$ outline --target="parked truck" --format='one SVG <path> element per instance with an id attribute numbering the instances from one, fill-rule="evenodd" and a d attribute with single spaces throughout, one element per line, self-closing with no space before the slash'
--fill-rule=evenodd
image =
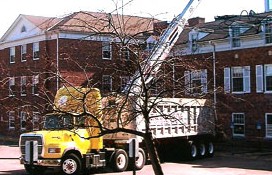
<path id="1" fill-rule="evenodd" d="M 118 96 L 101 98 L 100 92 L 98 89 L 75 87 L 63 87 L 58 90 L 54 101 L 55 111 L 44 116 L 44 126 L 43 130 L 21 134 L 20 139 L 20 144 L 21 154 L 20 160 L 29 174 L 39 174 L 44 171 L 49 167 L 61 167 L 61 171 L 65 174 L 79 174 L 87 169 L 110 166 L 117 171 L 124 171 L 130 166 L 135 166 L 137 170 L 142 169 L 145 164 L 147 157 L 143 138 L 135 135 L 122 132 L 109 134 L 104 136 L 99 135 L 101 128 L 114 129 L 117 125 L 117 118 L 123 122 L 122 127 L 136 131 L 145 132 L 145 121 L 140 113 L 134 112 L 139 110 L 133 101 L 126 104 L 125 111 L 120 115 L 118 112 L 119 106 L 123 106 L 122 99 L 126 97 Z M 156 140 L 160 156 L 171 155 L 179 156 L 183 155 L 175 152 L 184 153 L 191 159 L 207 157 L 212 156 L 214 152 L 213 141 L 213 117 L 212 112 L 206 99 L 175 98 L 164 98 L 152 99 L 151 97 L 150 102 L 156 103 L 150 114 L 150 129 L 153 135 Z M 129 158 L 129 142 L 133 137 L 139 144 L 136 162 Z M 132 120 L 126 120 L 133 115 Z"/>
<path id="2" fill-rule="evenodd" d="M 125 171 L 130 165 L 135 166 L 138 170 L 144 167 L 147 157 L 143 138 L 132 134 L 121 132 L 100 136 L 101 127 L 107 128 L 113 128 L 120 125 L 119 119 L 133 118 L 130 122 L 122 123 L 122 126 L 141 132 L 146 132 L 144 116 L 138 112 L 134 113 L 134 110 L 138 110 L 139 106 L 132 102 L 124 103 L 129 110 L 118 113 L 118 109 L 116 104 L 120 104 L 118 100 L 123 99 L 121 94 L 113 97 L 108 97 L 102 98 L 98 89 L 91 88 L 71 87 L 65 87 L 58 90 L 54 102 L 54 112 L 44 116 L 45 120 L 43 130 L 21 134 L 19 143 L 22 154 L 19 161 L 25 166 L 26 171 L 32 174 L 38 174 L 49 167 L 61 167 L 62 172 L 67 175 L 79 174 L 83 170 L 93 168 L 104 167 L 110 165 L 117 171 Z M 213 139 L 214 128 L 212 111 L 209 107 L 209 101 L 205 99 L 171 98 L 150 98 L 149 103 L 155 104 L 150 114 L 149 126 L 154 138 L 157 142 L 159 153 L 161 157 L 171 152 L 185 152 L 189 158 L 193 159 L 199 157 L 212 156 L 214 152 Z M 159 63 L 164 61 L 177 40 L 180 33 L 182 32 L 187 20 L 201 0 L 190 0 L 181 14 L 176 17 L 169 25 L 154 48 L 151 54 L 146 60 L 147 64 L 142 71 L 145 74 L 153 75 L 160 67 Z M 143 80 L 137 71 L 132 79 L 136 80 L 126 88 L 128 96 L 132 96 L 140 91 L 141 84 Z M 137 149 L 137 158 L 135 163 L 128 156 L 131 138 L 139 143 L 139 149 Z M 154 76 L 145 77 L 144 83 L 149 83 Z M 139 104 L 141 103 L 140 99 L 135 99 Z"/>

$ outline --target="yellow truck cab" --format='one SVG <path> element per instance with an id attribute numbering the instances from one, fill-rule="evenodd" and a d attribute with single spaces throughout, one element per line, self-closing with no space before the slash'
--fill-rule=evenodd
<path id="1" fill-rule="evenodd" d="M 21 154 L 20 161 L 24 165 L 26 170 L 31 174 L 37 174 L 42 172 L 48 167 L 60 166 L 64 174 L 78 174 L 83 168 L 94 167 L 99 167 L 106 166 L 105 155 L 103 148 L 103 141 L 102 137 L 98 137 L 99 129 L 92 118 L 84 113 L 87 112 L 97 117 L 98 121 L 100 119 L 101 97 L 98 89 L 92 89 L 69 87 L 59 89 L 55 97 L 54 106 L 55 112 L 45 115 L 44 125 L 43 129 L 44 130 L 21 134 L 19 143 L 20 143 Z"/>

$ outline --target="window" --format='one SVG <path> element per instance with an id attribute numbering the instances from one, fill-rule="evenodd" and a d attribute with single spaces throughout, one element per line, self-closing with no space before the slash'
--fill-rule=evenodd
<path id="1" fill-rule="evenodd" d="M 186 94 L 193 94 L 197 95 L 198 94 L 207 93 L 207 70 L 205 69 L 201 70 L 186 71 L 184 72 L 185 82 L 185 90 Z"/>
<path id="2" fill-rule="evenodd" d="M 233 130 L 233 136 L 245 136 L 245 117 L 243 113 L 234 113 L 232 114 Z"/>
<path id="3" fill-rule="evenodd" d="M 27 81 L 26 83 L 27 79 L 26 76 L 22 76 L 21 79 L 21 96 L 26 96 L 26 85 Z"/>
<path id="4" fill-rule="evenodd" d="M 15 112 L 14 111 L 10 111 L 8 112 L 9 124 L 9 129 L 14 129 L 15 127 Z"/>
<path id="5" fill-rule="evenodd" d="M 243 68 L 241 67 L 233 67 L 232 70 L 232 91 L 235 92 L 242 92 L 244 88 L 243 87 Z"/>
<path id="6" fill-rule="evenodd" d="M 39 82 L 39 75 L 33 75 L 32 80 L 32 94 L 34 95 L 38 95 L 39 94 L 39 90 L 38 86 Z"/>
<path id="7" fill-rule="evenodd" d="M 109 75 L 103 75 L 102 78 L 102 90 L 105 91 L 112 91 L 112 77 Z"/>
<path id="8" fill-rule="evenodd" d="M 15 63 L 15 47 L 11 47 L 10 50 L 10 63 Z"/>
<path id="9" fill-rule="evenodd" d="M 256 92 L 263 92 L 263 91 L 267 93 L 272 93 L 272 64 L 267 64 L 269 65 L 256 65 Z"/>
<path id="10" fill-rule="evenodd" d="M 154 42 L 151 42 L 147 43 L 147 45 L 146 50 L 149 51 L 150 51 L 155 47 L 156 43 Z"/>
<path id="11" fill-rule="evenodd" d="M 15 96 L 15 77 L 10 77 L 9 80 L 9 96 Z"/>
<path id="12" fill-rule="evenodd" d="M 110 60 L 111 58 L 111 47 L 112 47 L 110 42 L 102 42 L 102 57 L 103 59 L 107 59 Z"/>
<path id="13" fill-rule="evenodd" d="M 190 39 L 191 43 L 191 52 L 193 52 L 193 53 L 197 51 L 198 49 L 198 43 L 197 45 L 198 37 L 198 31 L 196 34 L 195 32 L 191 34 L 191 41 Z"/>
<path id="14" fill-rule="evenodd" d="M 130 77 L 128 76 L 121 76 L 121 91 L 125 90 L 125 88 L 128 84 L 130 80 Z"/>
<path id="15" fill-rule="evenodd" d="M 240 32 L 241 34 L 240 27 L 238 26 L 233 26 L 231 31 L 232 47 L 240 47 Z"/>
<path id="16" fill-rule="evenodd" d="M 22 33 L 26 32 L 26 28 L 27 27 L 23 26 L 21 28 L 21 33 Z"/>
<path id="17" fill-rule="evenodd" d="M 39 49 L 40 51 L 39 46 L 39 42 L 35 42 L 37 43 L 33 43 L 33 60 L 38 60 L 40 56 L 40 54 Z"/>
<path id="18" fill-rule="evenodd" d="M 26 44 L 22 45 L 21 46 L 21 62 L 27 61 L 26 60 L 27 45 Z"/>
<path id="19" fill-rule="evenodd" d="M 240 67 L 224 68 L 224 91 L 228 93 L 230 92 L 235 93 L 250 93 L 250 67 L 248 66 L 243 66 L 245 67 Z"/>
<path id="20" fill-rule="evenodd" d="M 39 130 L 39 118 L 40 114 L 37 112 L 33 112 L 33 116 L 32 120 L 33 126 L 33 130 Z"/>
<path id="21" fill-rule="evenodd" d="M 129 60 L 130 56 L 130 53 L 128 48 L 121 48 L 121 52 L 120 56 L 121 58 L 119 59 L 128 60 Z"/>
<path id="22" fill-rule="evenodd" d="M 21 130 L 25 130 L 26 128 L 26 123 L 27 113 L 23 111 L 21 111 L 20 116 L 20 124 Z"/>
<path id="23" fill-rule="evenodd" d="M 265 25 L 264 23 L 265 38 L 265 43 L 267 44 L 272 43 L 272 23 L 268 21 Z"/>
<path id="24" fill-rule="evenodd" d="M 268 138 L 272 138 L 272 113 L 267 113 L 266 115 L 265 113 L 265 117 L 266 131 L 266 137 Z"/>

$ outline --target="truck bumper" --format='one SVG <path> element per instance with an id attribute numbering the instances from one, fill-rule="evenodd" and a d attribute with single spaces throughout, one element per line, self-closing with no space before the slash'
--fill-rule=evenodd
<path id="1" fill-rule="evenodd" d="M 45 166 L 56 167 L 61 166 L 61 159 L 38 159 L 38 160 L 31 163 L 26 161 L 24 158 L 25 157 L 20 157 L 19 159 L 21 164 L 29 164 L 41 166 Z"/>

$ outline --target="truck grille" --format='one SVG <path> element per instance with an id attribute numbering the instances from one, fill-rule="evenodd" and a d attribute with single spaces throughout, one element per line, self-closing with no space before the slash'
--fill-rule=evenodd
<path id="1" fill-rule="evenodd" d="M 40 136 L 34 135 L 36 136 L 21 136 L 20 143 L 20 148 L 22 155 L 25 155 L 25 147 L 26 141 L 37 141 L 38 143 L 38 155 L 41 155 L 42 154 L 42 150 L 43 144 L 42 137 Z"/>

